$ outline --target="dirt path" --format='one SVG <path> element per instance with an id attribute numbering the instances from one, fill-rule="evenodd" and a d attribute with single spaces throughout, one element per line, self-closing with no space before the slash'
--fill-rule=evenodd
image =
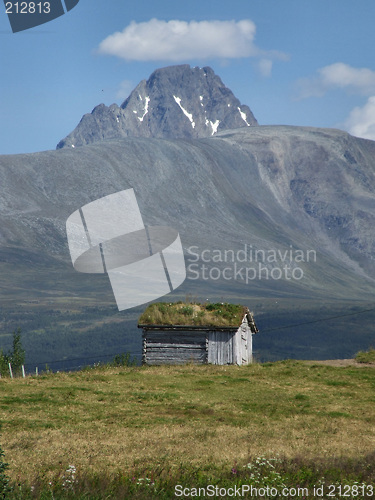
<path id="1" fill-rule="evenodd" d="M 332 366 L 341 367 L 353 366 L 361 368 L 362 367 L 371 367 L 375 368 L 375 364 L 371 363 L 360 363 L 358 362 L 354 359 L 336 359 L 332 360 L 312 360 L 306 361 L 306 363 L 311 364 L 320 364 Z"/>

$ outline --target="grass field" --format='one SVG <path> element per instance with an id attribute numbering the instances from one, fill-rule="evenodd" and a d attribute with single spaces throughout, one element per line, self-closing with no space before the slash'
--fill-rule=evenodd
<path id="1" fill-rule="evenodd" d="M 110 488 L 111 481 L 123 482 L 124 496 L 78 496 L 69 496 L 71 490 L 53 498 L 127 498 L 132 490 L 132 498 L 174 498 L 171 485 L 179 481 L 190 487 L 196 484 L 249 481 L 249 463 L 256 467 L 257 459 L 271 460 L 263 468 L 277 460 L 286 480 L 308 484 L 330 474 L 335 481 L 357 481 L 369 484 L 375 480 L 375 367 L 337 367 L 291 360 L 240 367 L 230 366 L 99 367 L 72 373 L 58 373 L 25 378 L 0 380 L 0 394 L 1 444 L 10 467 L 8 474 L 14 484 L 28 485 L 31 497 L 20 494 L 11 498 L 44 498 L 42 494 L 33 497 L 30 488 L 45 487 L 49 482 L 63 484 L 67 477 L 79 478 L 89 488 Z M 161 490 L 151 492 L 150 483 Z"/>

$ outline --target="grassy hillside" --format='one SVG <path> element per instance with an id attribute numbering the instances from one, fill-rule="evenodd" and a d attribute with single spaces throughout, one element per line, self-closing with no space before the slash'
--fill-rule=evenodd
<path id="1" fill-rule="evenodd" d="M 179 482 L 189 488 L 195 485 L 248 483 L 254 470 L 261 476 L 293 486 L 314 483 L 324 476 L 326 481 L 350 482 L 363 481 L 367 484 L 375 480 L 374 452 L 375 446 L 375 370 L 372 366 L 340 368 L 299 361 L 286 361 L 245 366 L 223 366 L 103 367 L 72 373 L 58 373 L 12 380 L 0 379 L 0 417 L 2 426 L 0 440 L 10 467 L 8 474 L 13 481 L 28 485 L 28 496 L 24 493 L 16 498 L 43 498 L 37 486 L 53 489 L 55 484 L 65 484 L 63 497 L 55 492 L 54 498 L 131 498 L 155 498 L 173 498 L 173 485 Z M 115 483 L 125 496 L 105 496 Z M 83 497 L 77 493 L 86 487 L 98 493 Z M 269 476 L 277 461 L 280 478 Z M 67 478 L 74 481 L 79 478 L 74 495 Z"/>
<path id="2" fill-rule="evenodd" d="M 22 342 L 26 352 L 26 371 L 34 374 L 36 365 L 41 371 L 47 365 L 54 371 L 70 370 L 90 364 L 110 361 L 116 353 L 129 352 L 140 360 L 142 352 L 142 331 L 136 327 L 144 307 L 119 312 L 109 300 L 107 305 L 99 304 L 99 299 L 87 305 L 77 297 L 70 299 L 60 296 L 49 303 L 49 299 L 44 299 L 39 303 L 23 302 L 13 302 L 10 298 L 8 305 L 1 301 L 0 316 L 0 347 L 7 351 L 11 348 L 13 331 L 21 328 Z M 254 339 L 254 352 L 257 359 L 264 362 L 291 358 L 298 359 L 318 359 L 351 358 L 357 352 L 365 349 L 374 343 L 374 335 L 375 311 L 372 303 L 352 302 L 341 303 L 327 302 L 312 302 L 308 300 L 283 299 L 276 297 L 272 299 L 230 296 L 224 293 L 213 298 L 215 302 L 229 300 L 249 306 L 254 313 L 255 320 L 260 332 Z M 203 303 L 210 295 L 194 295 Z M 172 298 L 178 300 L 184 299 L 181 294 Z"/>

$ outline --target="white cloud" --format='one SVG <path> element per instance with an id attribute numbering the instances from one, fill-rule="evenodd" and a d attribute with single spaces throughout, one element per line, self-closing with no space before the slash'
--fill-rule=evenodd
<path id="1" fill-rule="evenodd" d="M 261 75 L 265 77 L 269 77 L 270 76 L 272 71 L 273 61 L 269 59 L 261 59 L 258 63 L 258 69 Z"/>
<path id="2" fill-rule="evenodd" d="M 166 21 L 155 19 L 146 22 L 136 23 L 134 21 L 121 32 L 117 32 L 104 39 L 99 46 L 99 53 L 117 56 L 128 61 L 156 61 L 160 60 L 178 62 L 196 59 L 200 60 L 204 59 L 221 58 L 227 59 L 249 57 L 263 57 L 267 54 L 274 59 L 285 59 L 286 55 L 274 51 L 270 52 L 262 51 L 255 46 L 254 42 L 256 27 L 252 20 L 246 19 L 239 21 L 192 21 L 188 22 L 177 20 Z M 268 62 L 268 71 L 271 66 Z"/>
<path id="3" fill-rule="evenodd" d="M 311 97 L 321 97 L 331 90 L 343 89 L 352 94 L 362 96 L 367 96 L 369 100 L 362 106 L 358 106 L 352 109 L 345 121 L 338 125 L 353 135 L 358 137 L 375 140 L 375 71 L 368 68 L 355 68 L 344 63 L 338 62 L 318 69 L 316 75 L 310 78 L 301 79 L 297 82 L 297 86 L 300 99 Z"/>
<path id="4" fill-rule="evenodd" d="M 352 110 L 344 124 L 345 129 L 350 133 L 355 136 L 373 140 L 375 140 L 375 96 L 371 96 L 363 107 L 356 107 Z"/>
<path id="5" fill-rule="evenodd" d="M 299 98 L 316 97 L 320 97 L 330 90 L 335 89 L 345 89 L 353 93 L 370 96 L 375 93 L 375 72 L 367 68 L 355 68 L 343 63 L 339 62 L 319 69 L 314 77 L 300 79 L 297 83 L 299 94 Z"/>

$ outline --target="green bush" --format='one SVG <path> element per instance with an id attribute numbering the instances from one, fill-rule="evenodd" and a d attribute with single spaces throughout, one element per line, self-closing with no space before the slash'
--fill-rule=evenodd
<path id="1" fill-rule="evenodd" d="M 9 486 L 9 479 L 7 475 L 6 476 L 6 471 L 9 467 L 7 463 L 4 460 L 5 455 L 0 445 L 0 498 L 2 499 L 6 499 L 8 494 L 11 490 Z"/>
<path id="2" fill-rule="evenodd" d="M 130 353 L 123 353 L 116 355 L 113 360 L 110 364 L 112 366 L 127 366 L 125 367 L 131 366 L 135 366 L 138 364 L 136 358 L 131 358 L 131 357 Z"/>
<path id="3" fill-rule="evenodd" d="M 8 364 L 10 361 L 9 357 L 5 352 L 4 354 L 3 349 L 1 349 L 0 352 L 0 373 L 2 377 L 9 375 L 9 369 Z"/>
<path id="4" fill-rule="evenodd" d="M 1 376 L 5 376 L 9 375 L 9 363 L 11 363 L 13 375 L 17 375 L 21 374 L 22 366 L 25 362 L 25 352 L 22 346 L 21 339 L 21 331 L 19 328 L 13 332 L 12 350 L 5 354 L 1 348 L 0 355 L 0 372 Z"/>
<path id="5" fill-rule="evenodd" d="M 185 306 L 181 308 L 180 311 L 184 316 L 192 316 L 194 312 L 194 309 L 190 306 Z"/>
<path id="6" fill-rule="evenodd" d="M 25 352 L 22 346 L 21 339 L 21 331 L 19 327 L 17 330 L 13 332 L 13 342 L 11 358 L 11 363 L 14 374 L 20 374 L 22 369 L 22 365 L 24 365 L 25 361 Z"/>

